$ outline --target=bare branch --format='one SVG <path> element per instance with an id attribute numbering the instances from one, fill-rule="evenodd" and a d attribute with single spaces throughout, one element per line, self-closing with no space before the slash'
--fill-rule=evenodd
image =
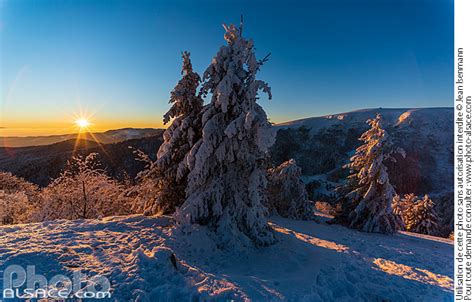
<path id="1" fill-rule="evenodd" d="M 272 53 L 268 53 L 264 58 L 259 61 L 259 65 L 263 65 L 264 63 L 268 61 L 271 54 Z"/>

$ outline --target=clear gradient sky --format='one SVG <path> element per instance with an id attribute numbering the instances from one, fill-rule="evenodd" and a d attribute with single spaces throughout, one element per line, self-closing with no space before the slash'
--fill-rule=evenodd
<path id="1" fill-rule="evenodd" d="M 93 130 L 99 131 L 123 127 L 162 127 L 162 115 L 167 111 L 169 94 L 180 77 L 181 51 L 189 49 L 196 72 L 202 73 L 220 46 L 224 44 L 222 23 L 238 23 L 241 13 L 245 19 L 244 35 L 254 39 L 259 57 L 271 52 L 270 60 L 262 69 L 260 77 L 272 86 L 274 99 L 270 101 L 264 98 L 260 102 L 266 110 L 272 122 L 276 122 L 372 107 L 417 107 L 452 106 L 453 64 L 453 0 L 409 0 L 403 1 L 373 0 L 277 1 L 170 1 L 0 0 L 0 136 L 57 134 L 74 132 L 73 120 L 80 115 L 92 115 Z"/>

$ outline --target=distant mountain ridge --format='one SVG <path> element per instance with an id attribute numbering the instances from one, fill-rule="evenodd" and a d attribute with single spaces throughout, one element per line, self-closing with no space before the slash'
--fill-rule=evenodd
<path id="1" fill-rule="evenodd" d="M 107 144 L 101 144 L 94 141 L 82 139 L 78 140 L 74 139 L 63 141 L 48 145 L 40 146 L 10 148 L 0 147 L 0 170 L 10 172 L 29 181 L 42 186 L 48 185 L 52 179 L 57 178 L 69 159 L 76 155 L 86 155 L 90 153 L 98 153 L 98 158 L 103 167 L 111 177 L 122 180 L 127 177 L 134 178 L 144 167 L 144 163 L 136 160 L 136 156 L 133 151 L 137 149 L 141 150 L 153 159 L 156 159 L 156 153 L 163 140 L 162 137 L 163 130 L 159 130 L 156 136 L 148 136 Z"/>
<path id="2" fill-rule="evenodd" d="M 311 128 L 313 130 L 318 130 L 322 127 L 326 127 L 338 124 L 352 124 L 365 123 L 366 119 L 373 118 L 379 112 L 382 116 L 386 125 L 406 122 L 408 117 L 412 116 L 419 117 L 423 114 L 430 118 L 436 117 L 439 114 L 454 114 L 453 107 L 429 107 L 427 108 L 376 108 L 362 109 L 346 112 L 306 118 L 275 124 L 274 126 L 278 128 L 293 128 L 303 126 Z"/>
<path id="3" fill-rule="evenodd" d="M 154 136 L 161 132 L 163 129 L 147 128 L 124 128 L 120 129 L 110 130 L 103 132 L 83 133 L 65 134 L 59 135 L 37 136 L 15 137 L 0 137 L 0 147 L 14 147 L 12 148 L 20 147 L 41 146 L 48 145 L 64 141 L 75 139 L 79 136 L 83 140 L 97 141 L 99 143 L 104 144 L 115 143 L 133 139 Z"/>

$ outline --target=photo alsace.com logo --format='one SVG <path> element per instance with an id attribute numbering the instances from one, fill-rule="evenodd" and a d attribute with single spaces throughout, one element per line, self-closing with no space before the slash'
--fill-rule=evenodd
<path id="1" fill-rule="evenodd" d="M 96 275 L 88 279 L 79 270 L 72 272 L 72 279 L 64 275 L 60 274 L 54 276 L 48 281 L 46 277 L 36 274 L 34 265 L 27 266 L 26 270 L 22 267 L 18 265 L 10 265 L 3 271 L 3 299 L 100 299 L 111 298 L 111 288 L 109 280 L 105 277 L 100 275 Z"/>

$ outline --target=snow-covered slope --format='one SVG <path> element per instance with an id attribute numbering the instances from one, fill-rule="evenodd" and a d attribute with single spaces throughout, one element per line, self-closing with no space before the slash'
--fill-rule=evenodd
<path id="1" fill-rule="evenodd" d="M 320 129 L 329 127 L 335 125 L 344 125 L 345 128 L 358 127 L 366 122 L 367 119 L 374 118 L 377 113 L 381 113 L 385 121 L 385 125 L 410 124 L 419 119 L 426 123 L 432 123 L 434 128 L 445 127 L 447 122 L 453 121 L 453 108 L 442 107 L 438 108 L 376 108 L 356 110 L 349 112 L 334 114 L 291 121 L 274 125 L 279 128 L 295 128 L 303 126 L 311 128 L 314 133 L 318 132 Z"/>
<path id="2" fill-rule="evenodd" d="M 117 301 L 232 301 L 331 301 L 451 301 L 453 289 L 453 246 L 450 241 L 407 233 L 390 236 L 362 233 L 339 226 L 309 221 L 297 221 L 275 217 L 270 220 L 280 242 L 272 246 L 263 248 L 227 251 L 219 250 L 203 228 L 198 227 L 189 234 L 172 232 L 169 218 L 147 218 L 140 216 L 106 218 L 102 220 L 57 221 L 34 224 L 0 227 L 0 272 L 13 263 L 22 266 L 36 264 L 36 272 L 50 277 L 58 273 L 69 274 L 78 269 L 90 277 L 96 274 L 104 274 L 111 280 L 114 291 L 112 297 Z M 170 260 L 176 256 L 176 268 Z"/>

